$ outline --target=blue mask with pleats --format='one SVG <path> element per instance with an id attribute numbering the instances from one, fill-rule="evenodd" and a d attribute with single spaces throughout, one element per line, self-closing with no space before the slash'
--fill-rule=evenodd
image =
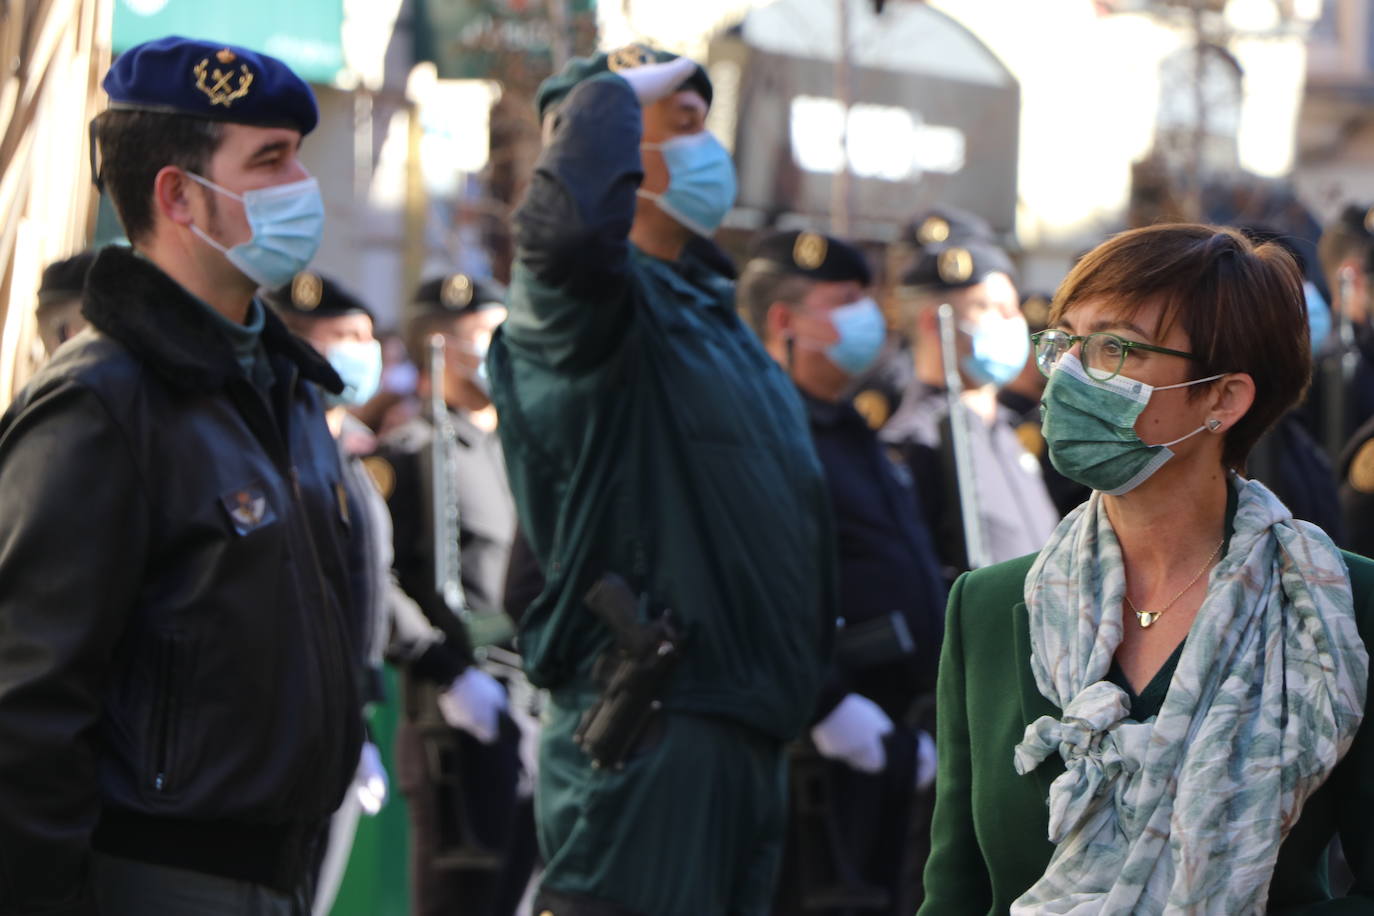
<path id="1" fill-rule="evenodd" d="M 710 132 L 704 130 L 693 134 L 676 137 L 661 143 L 643 143 L 641 149 L 658 150 L 664 158 L 669 176 L 669 187 L 661 193 L 639 190 L 638 195 L 655 201 L 660 208 L 677 222 L 698 235 L 710 236 L 717 230 L 734 204 L 737 192 L 736 174 L 730 154 Z"/>
<path id="2" fill-rule="evenodd" d="M 235 193 L 193 173 L 186 172 L 191 178 L 216 192 L 242 203 L 252 234 L 248 241 L 227 248 L 192 223 L 191 231 L 221 253 L 245 275 L 263 287 L 276 287 L 286 284 L 313 259 L 321 242 L 324 220 L 324 210 L 319 184 L 313 177 L 292 183 Z"/>
<path id="3" fill-rule="evenodd" d="M 834 309 L 828 314 L 831 322 L 839 336 L 838 340 L 826 349 L 826 355 L 836 366 L 851 376 L 859 374 L 871 366 L 878 356 L 886 337 L 886 323 L 880 307 L 870 296 Z"/>

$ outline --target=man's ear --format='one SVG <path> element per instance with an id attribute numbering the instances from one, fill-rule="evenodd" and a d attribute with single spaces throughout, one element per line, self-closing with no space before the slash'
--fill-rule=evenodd
<path id="1" fill-rule="evenodd" d="M 156 213 L 179 225 L 188 226 L 193 222 L 190 197 L 192 182 L 181 169 L 171 166 L 165 166 L 155 175 L 153 193 Z"/>
<path id="2" fill-rule="evenodd" d="M 793 312 L 784 302 L 775 302 L 769 306 L 765 316 L 764 324 L 765 340 L 769 341 L 785 339 L 791 335 L 793 323 Z"/>

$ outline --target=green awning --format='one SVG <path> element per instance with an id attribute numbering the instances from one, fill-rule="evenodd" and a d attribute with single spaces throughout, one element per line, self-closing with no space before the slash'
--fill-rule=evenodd
<path id="1" fill-rule="evenodd" d="M 116 0 L 113 25 L 113 50 L 117 53 L 142 42 L 172 34 L 239 45 L 282 59 L 308 82 L 332 83 L 344 65 L 341 37 L 343 18 L 343 0 L 234 0 Z"/>

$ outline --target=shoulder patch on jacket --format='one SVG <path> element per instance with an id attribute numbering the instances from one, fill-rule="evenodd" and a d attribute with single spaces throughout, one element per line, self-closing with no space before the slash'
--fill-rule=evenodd
<path id="1" fill-rule="evenodd" d="M 373 483 L 385 501 L 389 499 L 394 490 L 396 476 L 394 468 L 385 458 L 376 455 L 363 459 L 363 465 Z"/>
<path id="2" fill-rule="evenodd" d="M 246 535 L 275 521 L 275 515 L 267 498 L 265 489 L 259 486 L 246 486 L 221 495 L 221 501 L 238 535 Z"/>

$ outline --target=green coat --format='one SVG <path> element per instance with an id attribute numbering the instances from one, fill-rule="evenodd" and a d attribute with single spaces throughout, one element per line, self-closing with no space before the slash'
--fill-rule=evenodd
<path id="1" fill-rule="evenodd" d="M 798 735 L 809 719 L 824 669 L 837 608 L 835 544 L 826 485 L 796 388 L 735 313 L 733 284 L 692 244 L 672 263 L 646 254 L 627 242 L 640 177 L 640 106 L 627 82 L 607 72 L 578 85 L 558 109 L 558 130 L 540 158 L 528 196 L 516 215 L 518 250 L 508 299 L 509 317 L 494 339 L 487 363 L 520 524 L 548 582 L 522 619 L 519 643 L 531 679 L 543 687 L 576 689 L 589 683 L 592 661 L 609 640 L 608 630 L 581 602 L 588 588 L 607 571 L 620 574 L 657 607 L 669 607 L 687 632 L 683 655 L 664 702 L 667 708 L 732 719 L 783 741 Z"/>
<path id="2" fill-rule="evenodd" d="M 931 854 L 925 869 L 925 901 L 920 914 L 1002 913 L 1043 874 L 1054 848 L 1048 840 L 1048 794 L 1051 781 L 1065 769 L 1057 754 L 1023 777 L 1013 770 L 1013 751 L 1028 724 L 1043 715 L 1061 714 L 1038 690 L 1031 668 L 1028 616 L 1023 597 L 1024 582 L 1034 560 L 1033 555 L 966 574 L 956 582 L 950 598 L 938 686 L 938 771 Z M 1270 913 L 1374 913 L 1374 722 L 1366 718 L 1352 748 L 1325 785 L 1307 801 L 1299 820 L 1282 845 L 1271 888 Z M 1374 561 L 1346 553 L 1360 632 L 1367 645 L 1374 645 Z M 1326 847 L 1337 832 L 1357 881 L 1349 897 L 1333 901 L 1326 877 Z"/>

